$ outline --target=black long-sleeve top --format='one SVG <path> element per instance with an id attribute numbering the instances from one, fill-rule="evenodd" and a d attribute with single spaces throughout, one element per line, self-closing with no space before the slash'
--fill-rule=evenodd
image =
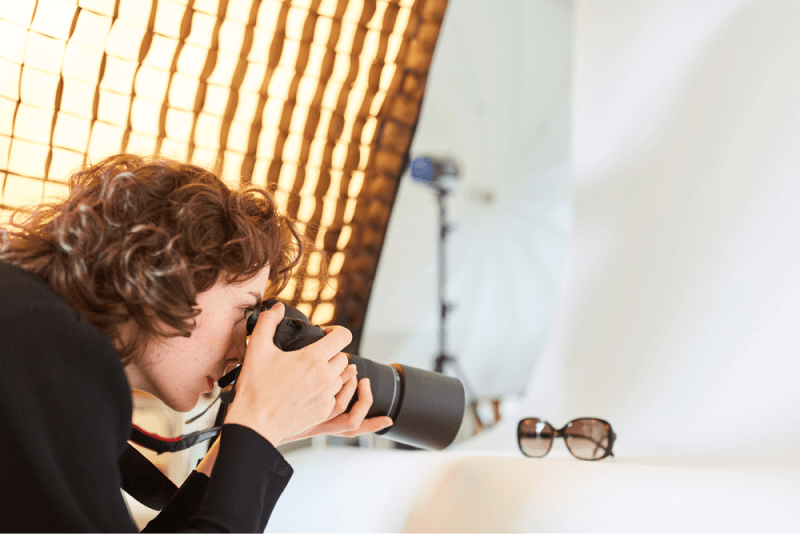
<path id="1" fill-rule="evenodd" d="M 81 316 L 41 279 L 19 268 L 0 262 L 0 531 L 66 532 L 71 531 L 137 531 L 120 491 L 122 475 L 118 463 L 131 434 L 132 393 L 117 352 L 106 335 Z M 170 531 L 262 532 L 272 510 L 292 474 L 292 468 L 268 441 L 251 429 L 237 425 L 222 426 L 220 449 L 211 478 L 194 471 L 170 502 L 145 530 Z"/>

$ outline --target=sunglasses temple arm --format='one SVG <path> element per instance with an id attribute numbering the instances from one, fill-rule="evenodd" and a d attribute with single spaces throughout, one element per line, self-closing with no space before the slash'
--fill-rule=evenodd
<path id="1" fill-rule="evenodd" d="M 613 438 L 609 437 L 610 438 L 609 442 L 609 446 L 608 448 L 602 445 L 602 443 L 595 440 L 590 436 L 579 436 L 595 444 L 596 446 L 594 453 L 596 453 L 598 449 L 602 449 L 604 452 L 604 457 L 609 455 L 613 457 L 613 453 L 611 451 L 611 445 L 613 445 Z"/>
<path id="2" fill-rule="evenodd" d="M 609 433 L 607 437 L 607 448 L 603 446 L 599 443 L 595 442 L 596 445 L 604 450 L 604 457 L 610 456 L 614 457 L 612 450 L 613 445 L 616 438 L 615 432 L 609 429 Z M 597 450 L 595 448 L 595 453 Z"/>

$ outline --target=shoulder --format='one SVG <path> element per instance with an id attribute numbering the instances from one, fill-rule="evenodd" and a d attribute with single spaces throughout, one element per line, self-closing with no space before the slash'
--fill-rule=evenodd
<path id="1" fill-rule="evenodd" d="M 11 265 L 0 263 L 0 336 L 5 336 L 9 340 L 16 338 L 28 345 L 35 345 L 38 349 L 46 348 L 48 352 L 61 352 L 65 349 L 79 351 L 86 364 L 100 365 L 121 370 L 118 354 L 110 339 L 69 305 L 53 288 L 33 274 Z M 7 344 L 2 344 L 6 352 L 12 348 Z"/>
<path id="2" fill-rule="evenodd" d="M 51 286 L 34 274 L 15 266 L 0 262 L 0 328 L 22 314 L 30 314 L 36 311 L 45 312 L 63 319 L 79 316 L 76 311 L 69 306 Z"/>
<path id="3" fill-rule="evenodd" d="M 44 400 L 39 397 L 60 397 L 78 410 L 85 409 L 107 411 L 108 415 L 118 415 L 119 432 L 124 433 L 125 420 L 130 424 L 132 405 L 130 388 L 117 352 L 108 337 L 79 314 L 46 283 L 31 273 L 7 264 L 0 263 L 0 371 L 0 381 L 4 387 L 19 391 L 26 401 Z"/>
<path id="4" fill-rule="evenodd" d="M 2 517 L 12 530 L 27 529 L 38 531 L 113 531 L 133 528 L 119 491 L 121 477 L 117 463 L 130 435 L 132 408 L 131 392 L 119 357 L 110 340 L 80 315 L 46 283 L 28 272 L 0 263 L 0 418 L 2 425 L 0 448 L 3 453 L 3 482 L 0 486 L 0 509 L 7 513 Z"/>
<path id="5" fill-rule="evenodd" d="M 112 353 L 116 352 L 110 340 L 98 329 L 75 310 L 48 284 L 34 274 L 14 266 L 0 262 L 0 331 L 9 329 L 12 325 L 18 327 L 29 326 L 31 330 L 38 332 L 40 338 L 51 331 L 55 330 L 68 338 L 58 341 L 81 341 L 105 353 Z"/>

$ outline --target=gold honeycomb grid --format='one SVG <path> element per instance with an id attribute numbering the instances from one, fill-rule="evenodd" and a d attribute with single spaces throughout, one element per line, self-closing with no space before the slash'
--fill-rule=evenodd
<path id="1" fill-rule="evenodd" d="M 279 297 L 303 310 L 316 324 L 342 323 L 355 332 L 351 349 L 358 347 L 371 286 L 393 202 L 418 117 L 428 72 L 447 0 L 18 0 L 0 3 L 0 217 L 4 225 L 15 208 L 65 196 L 66 178 L 73 168 L 118 152 L 156 153 L 214 168 L 234 187 L 251 183 L 273 190 L 279 204 L 320 247 L 302 264 Z M 327 285 L 319 282 L 322 253 L 330 264 Z"/>

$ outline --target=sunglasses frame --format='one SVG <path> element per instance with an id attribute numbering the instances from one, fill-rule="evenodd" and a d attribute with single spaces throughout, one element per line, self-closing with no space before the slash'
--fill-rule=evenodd
<path id="1" fill-rule="evenodd" d="M 614 456 L 612 451 L 613 445 L 617 437 L 610 424 L 605 420 L 593 417 L 582 417 L 573 419 L 560 429 L 556 429 L 552 424 L 545 420 L 537 417 L 526 417 L 519 421 L 517 429 L 517 443 L 521 453 L 526 457 L 533 458 L 542 458 L 547 455 L 550 451 L 556 438 L 564 438 L 566 446 L 571 455 L 577 459 L 585 461 L 595 461 Z M 578 457 L 571 449 L 564 433 L 565 430 L 572 424 L 578 421 L 584 421 L 587 420 L 596 421 L 603 424 L 608 430 L 608 446 L 601 457 L 592 459 L 582 458 Z M 550 425 L 554 430 L 550 443 L 546 451 L 540 456 L 533 456 L 525 453 L 522 446 L 521 439 L 523 438 L 522 431 L 523 422 L 535 419 L 543 423 Z M 527 435 L 524 437 L 528 438 L 531 436 Z"/>

